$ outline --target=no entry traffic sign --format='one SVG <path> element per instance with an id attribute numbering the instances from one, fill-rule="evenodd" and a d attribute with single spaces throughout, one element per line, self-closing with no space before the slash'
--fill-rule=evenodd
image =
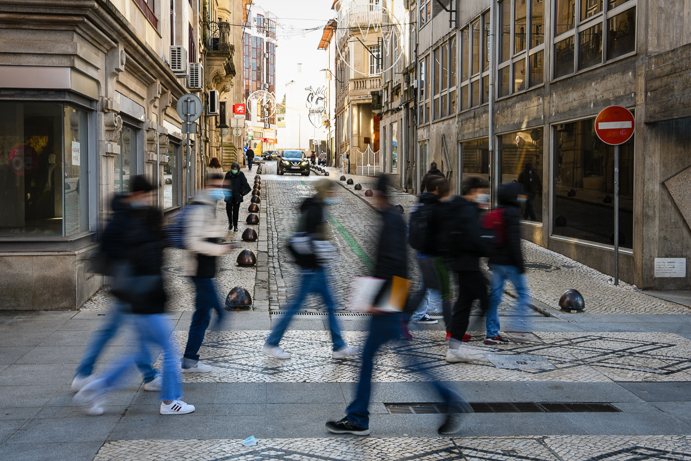
<path id="1" fill-rule="evenodd" d="M 610 106 L 601 111 L 595 121 L 595 130 L 597 135 L 604 143 L 615 146 L 623 144 L 631 138 L 635 130 L 635 120 L 633 114 L 626 108 L 619 106 Z"/>

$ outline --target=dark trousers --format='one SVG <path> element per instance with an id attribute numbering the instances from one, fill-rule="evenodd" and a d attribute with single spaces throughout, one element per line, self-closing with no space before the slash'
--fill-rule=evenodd
<path id="1" fill-rule="evenodd" d="M 255 157 L 248 157 L 248 167 L 250 168 L 247 168 L 251 171 L 253 164 L 253 158 Z"/>
<path id="2" fill-rule="evenodd" d="M 239 209 L 242 202 L 229 201 L 231 202 L 226 202 L 226 211 L 228 219 L 229 227 L 237 227 L 238 223 Z"/>
<path id="3" fill-rule="evenodd" d="M 460 342 L 467 331 L 470 319 L 471 308 L 474 300 L 478 299 L 484 316 L 489 307 L 487 280 L 480 271 L 457 271 L 458 287 L 458 298 L 453 310 L 453 314 L 450 328 L 451 338 Z"/>
<path id="4" fill-rule="evenodd" d="M 346 414 L 349 421 L 361 427 L 369 428 L 369 413 L 368 409 L 372 390 L 372 378 L 374 367 L 374 359 L 379 349 L 389 342 L 399 339 L 401 335 L 401 319 L 400 314 L 389 313 L 380 315 L 371 315 L 369 333 L 362 352 L 362 365 L 354 399 L 346 409 Z M 419 357 L 418 352 L 405 351 L 398 355 L 405 361 L 404 366 L 408 372 L 416 373 L 423 376 L 425 380 L 434 390 L 447 407 L 447 413 L 457 413 L 473 411 L 469 405 L 462 396 L 447 387 L 437 379 L 428 359 L 423 357 Z"/>
<path id="5" fill-rule="evenodd" d="M 536 221 L 536 216 L 534 208 L 534 196 L 532 195 L 528 195 L 524 207 L 524 219 L 527 220 L 529 219 L 533 221 Z"/>
<path id="6" fill-rule="evenodd" d="M 219 298 L 212 278 L 202 277 L 191 277 L 196 289 L 195 309 L 190 326 L 187 345 L 183 356 L 187 359 L 196 360 L 200 359 L 198 353 L 204 339 L 205 334 L 210 322 L 212 309 L 217 312 L 219 324 L 223 319 L 225 314 Z"/>

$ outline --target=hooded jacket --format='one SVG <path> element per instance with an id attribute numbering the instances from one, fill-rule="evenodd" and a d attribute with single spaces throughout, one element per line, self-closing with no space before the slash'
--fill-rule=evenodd
<path id="1" fill-rule="evenodd" d="M 218 243 L 225 235 L 224 229 L 216 214 L 216 201 L 210 197 L 207 188 L 199 191 L 194 200 L 193 208 L 189 210 L 186 217 L 185 238 L 186 257 L 185 264 L 185 276 L 210 277 L 215 276 L 216 257 L 226 254 L 226 247 Z M 210 270 L 213 264 L 213 271 Z"/>
<path id="2" fill-rule="evenodd" d="M 129 205 L 123 201 L 124 197 L 120 195 L 115 195 L 111 203 L 111 207 L 113 211 L 113 215 L 111 219 L 108 223 L 101 238 L 101 248 L 110 262 L 115 262 L 125 260 L 125 255 L 124 249 L 125 243 L 125 239 L 128 229 L 128 221 L 129 217 L 128 213 L 130 209 Z"/>
<path id="3" fill-rule="evenodd" d="M 426 243 L 430 249 L 434 249 L 434 235 L 433 231 L 438 227 L 441 218 L 438 206 L 440 202 L 437 195 L 430 193 L 423 193 L 418 196 L 418 203 L 412 208 L 410 213 L 411 215 L 420 209 L 424 207 L 424 210 L 431 210 L 431 215 L 428 224 L 428 235 L 427 237 L 428 243 Z M 433 251 L 429 251 L 425 253 L 418 251 L 418 257 L 426 257 L 436 253 Z"/>
<path id="4" fill-rule="evenodd" d="M 461 221 L 464 231 L 466 241 L 465 246 L 468 250 L 451 257 L 450 268 L 455 271 L 480 271 L 480 266 L 479 262 L 480 258 L 485 255 L 487 251 L 480 234 L 480 210 L 476 203 L 469 201 L 463 197 L 455 197 L 454 199 L 445 202 L 441 202 L 440 213 L 443 216 L 448 216 L 455 215 L 457 221 Z M 454 220 L 450 220 L 449 223 L 454 223 Z"/>
<path id="5" fill-rule="evenodd" d="M 243 196 L 250 192 L 252 190 L 243 172 L 238 169 L 238 174 L 232 174 L 232 171 L 228 171 L 224 179 L 227 184 L 230 184 L 226 187 L 232 191 L 232 197 L 225 203 L 233 203 L 231 202 L 239 203 L 243 202 Z"/>
<path id="6" fill-rule="evenodd" d="M 498 199 L 499 207 L 504 210 L 503 217 L 504 217 L 505 239 L 502 245 L 496 248 L 489 260 L 489 264 L 498 265 L 513 266 L 517 268 L 521 274 L 525 272 L 521 246 L 520 219 L 521 214 L 518 202 L 518 195 L 523 193 L 521 184 L 513 182 L 501 185 L 498 190 Z"/>
<path id="7" fill-rule="evenodd" d="M 421 182 L 421 192 L 429 191 L 429 183 L 438 178 L 443 178 L 444 174 L 437 168 L 433 168 L 428 171 L 424 176 Z"/>

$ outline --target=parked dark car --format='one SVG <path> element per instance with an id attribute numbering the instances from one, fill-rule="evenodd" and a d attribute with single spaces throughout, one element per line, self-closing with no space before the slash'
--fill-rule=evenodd
<path id="1" fill-rule="evenodd" d="M 282 175 L 286 173 L 300 173 L 305 176 L 310 176 L 310 168 L 309 159 L 303 151 L 297 150 L 284 150 L 281 158 L 278 162 L 278 166 L 277 171 L 278 175 Z"/>
<path id="2" fill-rule="evenodd" d="M 278 160 L 281 156 L 280 152 L 279 152 L 275 150 L 270 150 L 272 151 L 267 151 L 262 154 L 262 158 L 265 160 L 270 160 L 268 161 L 274 160 Z"/>

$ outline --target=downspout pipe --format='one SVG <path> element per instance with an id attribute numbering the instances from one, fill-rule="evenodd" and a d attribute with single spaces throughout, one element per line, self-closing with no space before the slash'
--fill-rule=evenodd
<path id="1" fill-rule="evenodd" d="M 490 60 L 489 93 L 489 150 L 492 166 L 490 178 L 491 193 L 493 197 L 494 206 L 497 206 L 497 194 L 499 183 L 500 168 L 498 155 L 495 148 L 495 111 L 494 107 L 495 103 L 495 79 L 496 67 L 495 63 L 496 59 L 496 26 L 497 22 L 495 5 L 497 0 L 492 0 L 490 10 L 491 23 L 490 26 Z"/>

